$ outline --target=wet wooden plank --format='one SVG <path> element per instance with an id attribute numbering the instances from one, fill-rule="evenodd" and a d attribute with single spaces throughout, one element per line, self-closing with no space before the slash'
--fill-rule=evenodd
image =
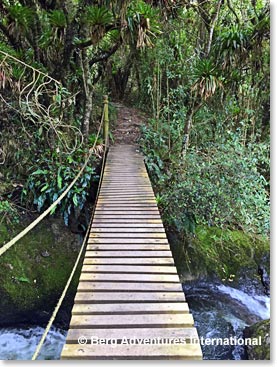
<path id="1" fill-rule="evenodd" d="M 77 359 L 81 360 L 88 359 L 127 359 L 136 360 L 143 359 L 141 360 L 153 359 L 157 360 L 162 359 L 200 360 L 202 359 L 201 349 L 199 344 L 171 345 L 148 345 L 150 344 L 142 345 L 119 345 L 113 348 L 109 345 L 98 345 L 94 346 L 88 345 L 83 345 L 67 344 L 64 348 L 62 356 L 62 359 Z"/>

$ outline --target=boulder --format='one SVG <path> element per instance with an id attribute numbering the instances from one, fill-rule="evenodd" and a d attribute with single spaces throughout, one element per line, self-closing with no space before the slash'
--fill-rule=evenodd
<path id="1" fill-rule="evenodd" d="M 270 360 L 270 320 L 265 320 L 254 324 L 249 327 L 246 327 L 244 331 L 244 338 L 261 338 L 261 345 L 249 345 L 245 346 L 247 356 L 249 360 Z"/>

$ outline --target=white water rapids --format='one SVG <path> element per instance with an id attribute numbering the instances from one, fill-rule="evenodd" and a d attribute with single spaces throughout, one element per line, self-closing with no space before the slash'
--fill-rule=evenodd
<path id="1" fill-rule="evenodd" d="M 200 336 L 207 337 L 227 337 L 231 335 L 241 336 L 244 327 L 256 321 L 269 318 L 269 308 L 270 300 L 268 296 L 258 295 L 254 292 L 250 294 L 232 287 L 224 285 L 215 285 L 211 283 L 198 283 L 188 289 L 184 286 L 191 311 L 193 314 L 198 331 Z M 44 329 L 36 326 L 30 327 L 23 328 L 4 328 L 0 329 L 0 359 L 5 360 L 10 360 L 14 359 L 23 360 L 30 360 L 43 333 Z M 52 328 L 42 349 L 39 358 L 45 360 L 51 359 L 52 360 L 59 359 L 62 348 L 65 341 L 66 332 L 60 329 Z M 231 350 L 207 347 L 203 350 L 205 359 L 240 359 L 243 352 L 240 348 L 235 348 Z"/>

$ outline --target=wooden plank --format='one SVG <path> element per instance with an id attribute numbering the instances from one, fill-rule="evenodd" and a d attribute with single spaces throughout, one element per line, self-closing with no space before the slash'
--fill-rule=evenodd
<path id="1" fill-rule="evenodd" d="M 168 243 L 167 239 L 157 238 L 138 238 L 140 239 L 132 238 L 88 238 L 88 243 L 99 244 L 108 244 L 112 243 L 117 244 L 156 244 L 154 243 L 161 244 L 166 244 Z"/>
<path id="2" fill-rule="evenodd" d="M 99 232 L 90 232 L 89 235 L 90 238 L 108 238 L 106 237 L 115 238 L 166 238 L 166 235 L 164 231 L 160 230 L 158 232 L 151 229 L 151 231 L 147 231 L 143 228 L 144 232 L 136 231 L 136 228 L 133 228 L 133 232 L 130 228 L 127 233 L 127 231 L 118 232 L 116 231 L 109 232 L 111 231 Z"/>
<path id="3" fill-rule="evenodd" d="M 152 199 L 154 198 L 149 198 L 147 199 L 143 197 L 139 199 L 137 198 L 127 198 L 103 199 L 98 199 L 98 205 L 107 205 L 107 204 L 115 206 L 116 205 L 132 205 L 139 204 L 141 205 L 145 203 L 146 204 L 148 204 L 157 205 L 156 200 Z"/>
<path id="4" fill-rule="evenodd" d="M 109 203 L 116 204 L 120 202 L 125 203 L 142 203 L 144 202 L 156 204 L 157 203 L 155 198 L 154 195 L 152 195 L 148 197 L 142 196 L 143 197 L 121 198 L 115 197 L 107 199 L 100 197 L 98 199 L 98 203 L 102 204 Z"/>
<path id="5" fill-rule="evenodd" d="M 88 245 L 87 246 L 87 250 L 88 256 L 90 251 L 97 252 L 108 252 L 106 251 L 121 252 L 128 251 L 132 253 L 138 251 L 142 251 L 147 252 L 150 257 L 152 253 L 157 252 L 155 253 L 160 253 L 166 251 L 170 251 L 170 246 L 167 244 L 161 245 L 153 244 L 155 245 L 131 244 L 133 245 L 127 244 L 120 245 L 116 244 L 90 244 Z"/>
<path id="6" fill-rule="evenodd" d="M 148 258 L 152 257 L 155 258 L 159 258 L 163 257 L 168 258 L 172 258 L 172 255 L 170 250 L 166 251 L 143 251 L 125 250 L 127 251 L 119 250 L 114 251 L 108 250 L 104 251 L 94 250 L 91 251 L 88 249 L 85 254 L 86 259 L 87 258 L 98 258 L 107 257 L 112 258 L 116 257 L 125 258 L 131 257 L 132 258 L 136 257 L 139 258 L 144 258 L 144 257 Z"/>
<path id="7" fill-rule="evenodd" d="M 129 238 L 137 238 L 135 239 L 142 238 L 153 238 L 166 239 L 166 234 L 161 232 L 155 232 L 157 233 L 149 232 L 141 233 L 137 232 L 133 231 L 135 232 L 123 232 L 119 233 L 113 232 L 101 232 L 97 233 L 91 232 L 89 234 L 89 238 L 93 238 L 97 239 L 108 238 L 118 239 Z"/>
<path id="8" fill-rule="evenodd" d="M 150 186 L 150 182 L 148 176 L 147 178 L 147 174 L 143 173 L 139 174 L 139 176 L 136 172 L 132 172 L 126 173 L 122 172 L 121 174 L 115 173 L 113 173 L 105 174 L 103 178 L 102 182 L 111 182 L 109 183 L 118 182 L 122 182 L 125 184 L 129 183 L 127 182 L 134 183 L 135 181 L 139 182 L 143 182 L 148 184 L 148 186 Z"/>
<path id="9" fill-rule="evenodd" d="M 123 228 L 132 230 L 133 228 L 140 229 L 160 229 L 164 230 L 164 227 L 162 223 L 152 223 L 142 222 L 138 223 L 132 222 L 128 223 L 116 222 L 109 222 L 105 223 L 101 222 L 96 223 L 94 221 L 91 227 L 91 230 L 97 229 L 101 230 L 110 229 L 110 230 L 117 229 L 123 229 Z"/>
<path id="10" fill-rule="evenodd" d="M 90 234 L 94 234 L 111 233 L 157 233 L 164 234 L 165 232 L 164 228 L 154 228 L 152 227 L 148 228 L 144 227 L 140 228 L 136 226 L 132 227 L 121 227 L 105 228 L 92 226 L 90 232 Z"/>
<path id="11" fill-rule="evenodd" d="M 98 203 L 97 206 L 98 209 L 105 209 L 103 210 L 109 209 L 113 210 L 116 208 L 120 209 L 118 210 L 123 210 L 131 208 L 151 208 L 149 209 L 153 208 L 157 209 L 157 204 L 155 203 L 150 203 L 146 201 L 145 201 L 141 203 L 133 203 L 129 202 L 123 203 L 124 202 L 112 203 L 109 202 L 105 203 Z"/>
<path id="12" fill-rule="evenodd" d="M 118 193 L 115 195 L 111 194 L 103 195 L 99 196 L 100 199 L 107 200 L 116 200 L 125 202 L 126 201 L 132 202 L 132 200 L 141 200 L 139 199 L 147 200 L 149 199 L 154 200 L 155 198 L 153 194 L 152 193 L 143 195 L 145 194 L 141 193 L 134 194 Z"/>
<path id="13" fill-rule="evenodd" d="M 159 338 L 168 339 L 172 338 L 177 339 L 185 339 L 186 343 L 196 342 L 198 339 L 198 335 L 196 330 L 194 327 L 178 328 L 146 328 L 135 329 L 137 328 L 124 328 L 126 329 L 117 328 L 109 329 L 108 332 L 109 337 L 116 340 L 120 343 L 124 339 L 130 340 L 131 339 L 136 339 Z M 75 329 L 69 330 L 67 337 L 67 343 L 71 344 L 78 343 L 78 338 L 83 335 L 90 343 L 92 337 L 100 338 L 103 339 L 107 338 L 107 329 L 99 329 L 93 328 L 91 329 Z"/>
<path id="14" fill-rule="evenodd" d="M 130 190 L 137 187 L 141 187 L 144 191 L 146 189 L 150 191 L 152 191 L 152 187 L 150 185 L 148 181 L 135 179 L 136 180 L 132 180 L 128 178 L 120 180 L 118 180 L 114 179 L 109 181 L 104 179 L 103 180 L 101 186 L 101 190 L 105 189 L 111 189 L 115 188 L 116 189 L 123 188 L 130 189 Z"/>
<path id="15" fill-rule="evenodd" d="M 101 192 L 103 193 L 112 191 L 114 192 L 118 191 L 131 192 L 135 191 L 136 192 L 149 193 L 153 193 L 152 187 L 147 184 L 139 184 L 138 182 L 134 182 L 134 183 L 132 186 L 131 183 L 124 185 L 123 183 L 119 182 L 116 186 L 115 183 L 114 183 L 107 185 L 106 183 L 106 188 L 103 182 L 103 185 L 101 187 Z"/>
<path id="16" fill-rule="evenodd" d="M 143 191 L 140 189 L 135 189 L 131 191 L 127 191 L 123 189 L 119 189 L 117 190 L 111 190 L 103 191 L 101 197 L 102 198 L 115 198 L 119 199 L 123 198 L 128 200 L 129 199 L 141 197 L 145 199 L 146 201 L 149 197 L 150 198 L 153 200 L 155 199 L 154 194 L 150 191 Z"/>
<path id="17" fill-rule="evenodd" d="M 143 265 L 132 265 L 134 266 L 126 265 L 83 265 L 82 270 L 82 272 L 89 272 L 96 273 L 98 272 L 103 273 L 101 272 L 108 273 L 122 273 L 129 274 L 127 273 L 148 274 L 158 273 L 161 274 L 177 274 L 177 272 L 175 266 L 157 266 L 153 265 L 151 266 Z"/>
<path id="18" fill-rule="evenodd" d="M 114 181 L 109 183 L 105 181 L 103 181 L 101 186 L 101 190 L 104 192 L 105 191 L 111 191 L 121 190 L 121 191 L 125 189 L 129 191 L 134 190 L 139 190 L 145 192 L 151 192 L 152 190 L 148 183 L 138 182 L 139 181 L 128 182 L 128 184 L 125 184 L 123 183 L 127 181 Z"/>
<path id="19" fill-rule="evenodd" d="M 81 303 L 85 304 L 90 303 L 104 303 L 131 302 L 135 303 L 146 302 L 185 302 L 185 297 L 183 292 L 143 292 L 145 293 L 137 292 L 77 292 L 75 298 L 75 303 Z"/>
<path id="20" fill-rule="evenodd" d="M 113 274 L 109 273 L 87 273 L 83 272 L 80 277 L 80 281 L 99 281 L 97 282 L 108 281 L 112 283 L 124 281 L 128 280 L 128 282 L 139 282 L 137 281 L 146 282 L 156 282 L 164 284 L 174 282 L 180 283 L 179 276 L 176 274 L 139 274 L 134 273 L 134 274 L 129 273 L 127 278 L 126 274 L 116 273 Z"/>
<path id="21" fill-rule="evenodd" d="M 144 225 L 148 225 L 150 226 L 152 225 L 163 226 L 161 219 L 146 219 L 148 218 L 143 219 L 129 218 L 130 219 L 114 218 L 116 217 L 109 219 L 100 219 L 94 218 L 93 223 L 93 225 L 101 225 L 109 227 L 108 226 L 113 227 L 111 226 L 126 225 L 126 226 L 130 225 L 131 227 L 136 226 L 140 227 Z"/>
<path id="22" fill-rule="evenodd" d="M 85 257 L 84 260 L 83 264 L 86 265 L 99 265 L 114 264 L 127 265 L 131 264 L 138 265 L 174 265 L 174 262 L 172 258 L 125 258 L 127 257 L 121 258 L 115 258 L 117 257 L 109 258 L 95 258 Z"/>
<path id="23" fill-rule="evenodd" d="M 93 223 L 93 225 L 97 225 L 105 227 L 116 227 L 121 225 L 122 226 L 130 226 L 131 228 L 135 226 L 140 227 L 144 226 L 155 227 L 163 227 L 162 221 L 159 219 L 146 219 L 148 218 L 142 219 L 138 219 L 134 218 L 134 219 L 115 218 L 109 219 L 111 218 L 103 219 L 105 218 L 101 219 L 94 218 Z"/>
<path id="24" fill-rule="evenodd" d="M 95 214 L 96 215 L 149 215 L 154 215 L 159 216 L 159 212 L 157 209 L 149 210 L 150 209 L 144 210 L 121 210 L 100 210 L 96 209 Z"/>
<path id="25" fill-rule="evenodd" d="M 146 215 L 148 214 L 140 215 L 116 215 L 118 216 L 112 215 L 98 214 L 94 216 L 94 221 L 98 220 L 102 220 L 102 222 L 105 220 L 110 220 L 114 222 L 117 220 L 118 221 L 124 221 L 124 223 L 128 223 L 128 220 L 133 222 L 134 223 L 139 222 L 139 220 L 147 220 L 149 221 L 156 220 L 160 222 L 160 216 L 158 215 Z"/>
<path id="26" fill-rule="evenodd" d="M 75 328 L 81 329 L 82 328 L 102 328 L 106 329 L 131 327 L 135 328 L 144 327 L 153 327 L 151 328 L 160 327 L 192 327 L 194 323 L 193 318 L 191 314 L 187 313 L 188 314 L 155 314 L 125 315 L 74 315 L 72 316 L 70 325 L 72 329 Z"/>
<path id="27" fill-rule="evenodd" d="M 169 283 L 145 282 L 147 283 L 141 282 L 99 282 L 89 282 L 83 281 L 79 283 L 77 292 L 105 291 L 114 291 L 127 292 L 131 291 L 140 292 L 148 292 L 152 291 L 157 292 L 157 291 L 162 292 L 160 291 L 167 292 L 182 292 L 182 287 L 180 283 Z"/>
<path id="28" fill-rule="evenodd" d="M 63 350 L 62 359 L 76 359 L 80 360 L 93 359 L 101 359 L 105 360 L 109 359 L 125 359 L 136 360 L 143 359 L 141 360 L 153 359 L 158 360 L 162 359 L 201 360 L 201 349 L 199 344 L 171 345 L 160 344 L 156 345 L 119 345 L 113 348 L 109 345 L 84 345 L 66 344 Z"/>
<path id="29" fill-rule="evenodd" d="M 180 314 L 189 313 L 188 303 L 182 301 L 182 302 L 153 303 L 147 302 L 149 303 L 116 303 L 112 304 L 108 303 L 104 304 L 75 304 L 72 311 L 72 314 L 77 315 L 96 315 L 101 314 L 105 315 L 110 314 L 114 315 L 115 314 L 119 315 L 122 314 L 136 315 L 141 314 L 157 314 L 155 313 L 164 314 Z"/>

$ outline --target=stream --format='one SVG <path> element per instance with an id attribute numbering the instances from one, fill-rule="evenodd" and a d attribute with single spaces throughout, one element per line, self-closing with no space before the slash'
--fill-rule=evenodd
<path id="1" fill-rule="evenodd" d="M 226 338 L 230 339 L 232 337 L 241 338 L 245 327 L 262 320 L 270 318 L 270 298 L 257 292 L 254 288 L 245 290 L 238 289 L 222 284 L 217 284 L 206 282 L 198 282 L 190 285 L 183 285 L 187 301 L 194 318 L 199 337 L 208 338 Z M 202 345 L 203 357 L 208 360 L 237 360 L 246 359 L 244 347 L 240 346 L 223 345 L 206 345 Z"/>
<path id="2" fill-rule="evenodd" d="M 198 330 L 199 336 L 205 338 L 229 338 L 233 336 L 241 337 L 244 328 L 258 321 L 269 318 L 269 297 L 256 293 L 254 289 L 241 290 L 222 284 L 217 284 L 206 282 L 196 282 L 189 284 L 183 285 L 186 296 Z M 18 328 L 4 328 L 0 329 L 0 359 L 5 360 L 10 360 L 14 359 L 23 360 L 30 360 L 39 341 L 44 329 L 38 326 L 29 326 Z M 47 360 L 52 359 L 59 359 L 60 354 L 66 337 L 66 332 L 60 329 L 52 328 L 43 346 L 39 359 Z M 244 351 L 243 347 L 235 346 L 218 346 L 202 345 L 204 359 L 210 359 L 225 360 L 230 359 L 234 360 L 245 359 Z"/>

